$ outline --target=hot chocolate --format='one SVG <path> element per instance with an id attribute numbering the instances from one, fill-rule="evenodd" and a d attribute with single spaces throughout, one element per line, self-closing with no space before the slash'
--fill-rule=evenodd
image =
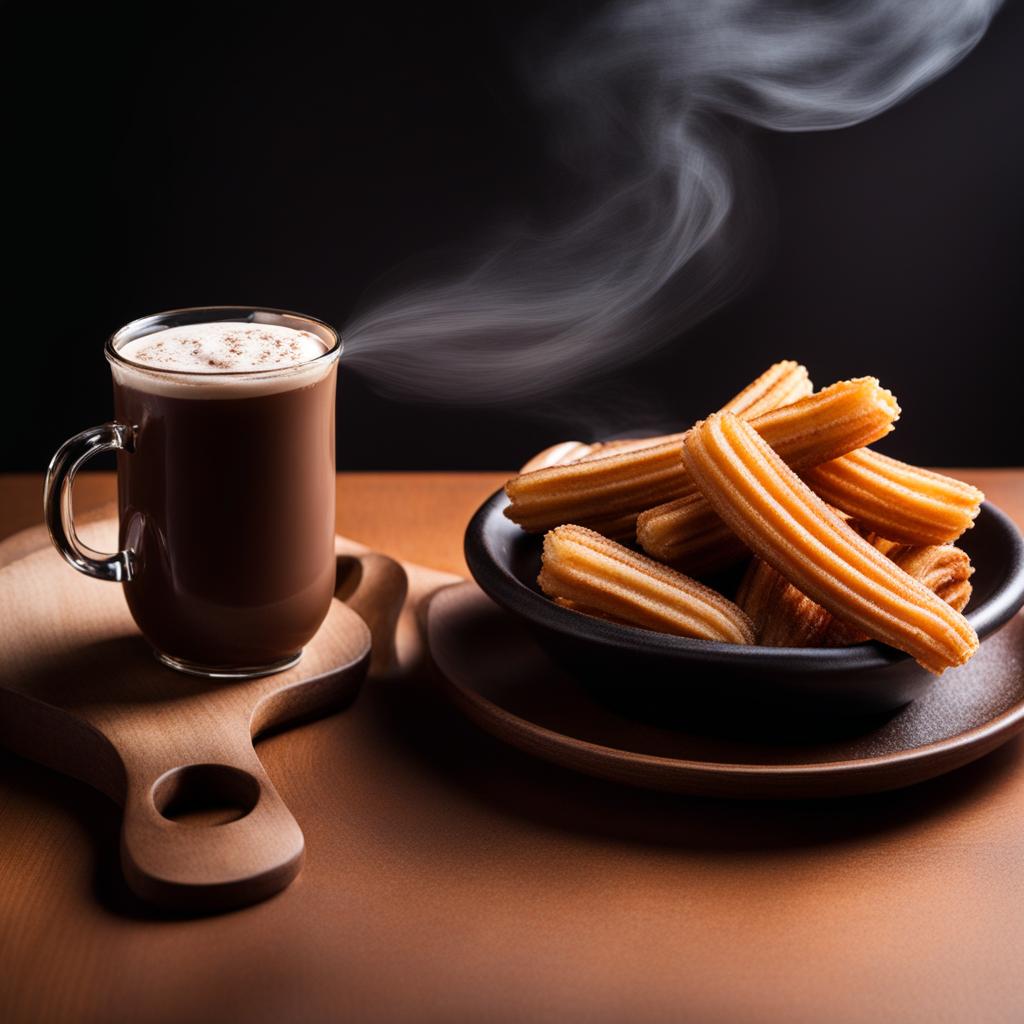
<path id="1" fill-rule="evenodd" d="M 336 359 L 323 359 L 328 346 L 316 335 L 270 324 L 207 323 L 161 331 L 125 343 L 112 361 L 116 420 L 132 428 L 133 451 L 118 453 L 121 546 L 129 553 L 131 569 L 124 585 L 128 605 L 140 629 L 162 656 L 190 667 L 237 669 L 275 664 L 296 657 L 326 616 L 334 588 L 334 423 Z"/>

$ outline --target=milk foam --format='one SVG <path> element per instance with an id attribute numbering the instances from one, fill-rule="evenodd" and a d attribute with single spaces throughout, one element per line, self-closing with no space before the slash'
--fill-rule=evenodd
<path id="1" fill-rule="evenodd" d="M 227 388 L 260 393 L 284 390 L 308 384 L 328 372 L 334 360 L 322 360 L 302 372 L 301 367 L 327 353 L 328 345 L 324 339 L 310 332 L 273 324 L 233 322 L 210 322 L 169 328 L 128 341 L 116 349 L 119 357 L 135 365 L 130 367 L 116 361 L 112 367 L 118 381 L 150 392 L 184 394 L 193 397 L 210 397 L 212 393 L 223 394 Z"/>
<path id="2" fill-rule="evenodd" d="M 127 360 L 170 372 L 211 373 L 227 373 L 281 369 L 299 365 L 323 354 L 327 350 L 322 340 L 312 333 L 272 324 L 213 322 L 170 328 L 130 341 L 118 349 L 118 353 Z"/>

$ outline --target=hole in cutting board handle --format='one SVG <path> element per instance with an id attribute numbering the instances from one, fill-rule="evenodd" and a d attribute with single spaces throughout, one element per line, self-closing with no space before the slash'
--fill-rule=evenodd
<path id="1" fill-rule="evenodd" d="M 247 772 L 231 766 L 218 764 L 193 764 L 174 769 L 163 775 L 153 786 L 153 799 L 157 810 L 166 818 L 179 824 L 193 826 L 213 826 L 227 824 L 245 817 L 257 804 L 260 794 L 260 785 L 256 778 Z"/>

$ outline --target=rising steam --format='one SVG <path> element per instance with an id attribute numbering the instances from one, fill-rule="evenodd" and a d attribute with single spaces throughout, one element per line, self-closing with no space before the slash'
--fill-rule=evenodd
<path id="1" fill-rule="evenodd" d="M 635 358 L 672 338 L 724 303 L 744 281 L 743 150 L 732 118 L 779 131 L 825 130 L 856 124 L 889 108 L 951 68 L 979 41 L 999 5 L 999 0 L 850 0 L 820 4 L 764 0 L 620 0 L 526 76 L 550 120 L 561 158 L 578 179 L 579 207 L 568 220 L 543 230 L 520 228 L 486 242 L 487 258 L 467 271 L 407 288 L 359 312 L 345 330 L 346 362 L 386 393 L 423 400 L 495 403 L 537 398 Z"/>

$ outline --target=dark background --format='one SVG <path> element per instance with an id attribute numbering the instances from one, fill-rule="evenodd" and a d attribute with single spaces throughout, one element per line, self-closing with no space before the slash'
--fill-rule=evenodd
<path id="1" fill-rule="evenodd" d="M 111 415 L 109 376 L 100 350 L 107 334 L 136 316 L 189 304 L 252 303 L 307 311 L 341 326 L 365 290 L 393 265 L 436 245 L 470 238 L 500 210 L 530 210 L 543 203 L 550 174 L 540 121 L 517 77 L 512 55 L 552 4 L 501 5 L 481 0 L 446 5 L 278 6 L 274 14 L 243 5 L 105 8 L 8 5 L 4 11 L 6 139 L 7 300 L 0 470 L 40 470 L 63 438 Z M 840 377 L 874 373 L 898 394 L 905 414 L 886 451 L 932 465 L 995 465 L 1024 463 L 1021 438 L 1022 243 L 1024 239 L 1024 4 L 1010 2 L 965 62 L 905 104 L 863 125 L 836 132 L 794 135 L 751 133 L 749 140 L 774 195 L 762 271 L 744 295 L 678 342 L 614 375 L 627 405 L 677 411 L 681 421 L 699 417 L 778 357 L 800 358 L 822 385 Z M 459 409 L 388 401 L 343 367 L 339 400 L 339 465 L 344 468 L 512 468 L 536 447 L 594 429 L 591 421 L 555 423 L 538 409 Z M 604 423 L 617 425 L 614 388 L 599 391 Z M 562 22 L 585 16 L 590 4 L 561 4 Z"/>

